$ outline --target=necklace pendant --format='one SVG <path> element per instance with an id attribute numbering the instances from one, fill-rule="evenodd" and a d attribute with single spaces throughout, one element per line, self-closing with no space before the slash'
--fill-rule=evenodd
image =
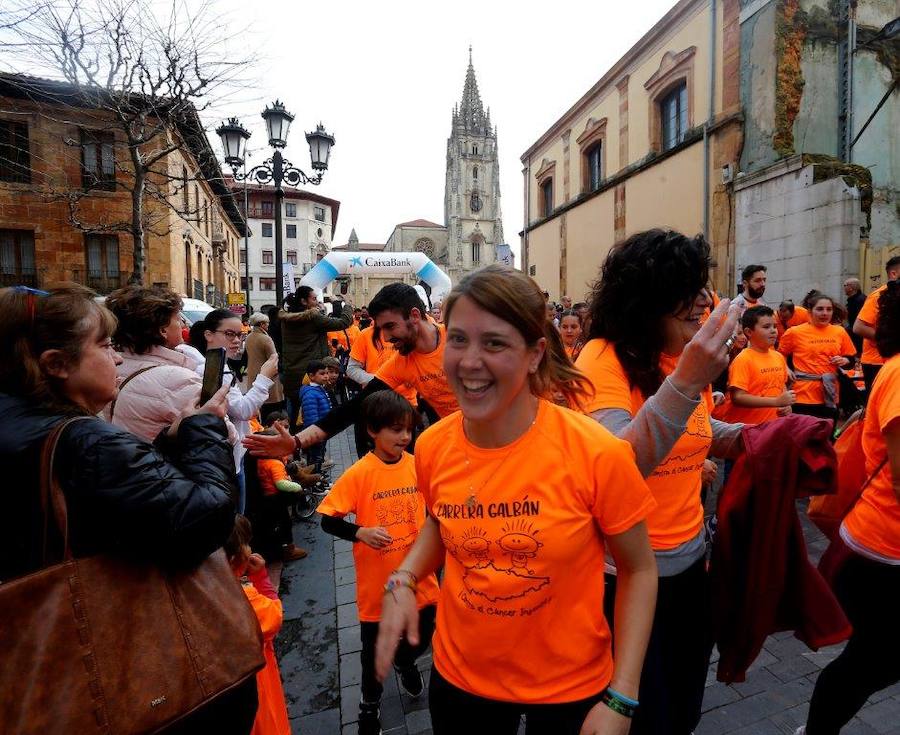
<path id="1" fill-rule="evenodd" d="M 466 501 L 466 506 L 470 513 L 473 511 L 476 505 L 476 498 L 474 492 L 472 492 Z"/>

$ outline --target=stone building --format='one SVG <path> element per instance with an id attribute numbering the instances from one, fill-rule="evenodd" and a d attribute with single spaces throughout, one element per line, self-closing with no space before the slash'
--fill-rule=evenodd
<path id="1" fill-rule="evenodd" d="M 900 252 L 900 85 L 900 35 L 881 32 L 899 14 L 896 0 L 756 0 L 742 3 L 740 22 L 742 59 L 741 100 L 744 113 L 745 144 L 734 183 L 736 234 L 735 269 L 754 262 L 770 266 L 766 299 L 800 298 L 812 287 L 840 296 L 842 281 L 851 275 L 862 278 L 866 292 L 884 279 L 884 262 Z"/>
<path id="2" fill-rule="evenodd" d="M 284 187 L 282 219 L 284 230 L 282 236 L 285 271 L 293 270 L 293 288 L 299 286 L 301 278 L 331 249 L 333 232 L 337 224 L 340 205 L 339 201 L 300 189 Z M 276 297 L 274 220 L 276 201 L 274 185 L 248 184 L 246 188 L 249 255 L 249 278 L 250 304 L 255 312 L 264 306 L 274 305 Z M 239 244 L 240 276 L 240 291 L 247 291 L 247 255 L 242 238 Z M 232 191 L 241 211 L 244 212 L 245 184 L 235 182 L 229 176 L 226 180 Z"/>
<path id="3" fill-rule="evenodd" d="M 121 230 L 131 219 L 133 171 L 123 137 L 106 111 L 99 109 L 69 84 L 11 74 L 0 75 L 0 284 L 46 286 L 63 281 L 76 281 L 104 294 L 126 283 L 133 274 L 133 241 L 131 233 Z M 223 180 L 219 165 L 196 113 L 191 113 L 165 135 L 165 141 L 181 140 L 181 144 L 156 166 L 148 181 L 159 197 L 144 197 L 144 283 L 170 286 L 180 294 L 223 305 L 225 293 L 238 290 L 238 240 L 244 233 L 245 222 Z"/>
<path id="4" fill-rule="evenodd" d="M 718 171 L 737 160 L 741 148 L 739 68 L 738 0 L 681 0 L 655 25 L 522 155 L 525 199 L 525 222 L 521 235 L 523 268 L 557 300 L 565 293 L 578 300 L 584 297 L 611 245 L 632 234 L 655 226 L 667 226 L 692 235 L 704 231 L 713 243 L 718 267 L 714 273 L 719 289 L 727 289 L 733 236 L 729 198 Z"/>

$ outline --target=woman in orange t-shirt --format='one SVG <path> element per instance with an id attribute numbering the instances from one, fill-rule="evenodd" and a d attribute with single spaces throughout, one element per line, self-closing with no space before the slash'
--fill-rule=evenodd
<path id="1" fill-rule="evenodd" d="M 581 315 L 577 312 L 573 310 L 566 310 L 561 314 L 559 322 L 559 330 L 566 353 L 573 362 L 576 359 L 583 345 L 582 339 L 583 323 Z"/>
<path id="2" fill-rule="evenodd" d="M 655 504 L 636 467 L 629 446 L 583 415 L 555 405 L 547 398 L 558 391 L 574 402 L 585 395 L 584 379 L 566 358 L 560 337 L 546 317 L 545 301 L 539 287 L 522 272 L 495 264 L 469 274 L 454 289 L 443 306 L 448 335 L 443 368 L 462 409 L 423 432 L 415 455 L 418 487 L 430 512 L 412 549 L 386 586 L 377 650 L 378 675 L 386 675 L 402 634 L 414 645 L 419 640 L 414 582 L 443 566 L 429 698 L 434 735 L 468 732 L 514 735 L 524 714 L 529 732 L 536 735 L 625 734 L 638 703 L 637 688 L 655 600 L 656 574 L 643 520 Z M 615 661 L 609 624 L 602 614 L 605 551 L 618 563 L 622 580 L 616 612 Z"/>
<path id="3" fill-rule="evenodd" d="M 860 498 L 844 520 L 834 549 L 828 552 L 844 559 L 834 574 L 833 584 L 836 594 L 853 626 L 853 633 L 841 654 L 822 671 L 817 680 L 811 701 L 806 730 L 807 735 L 836 735 L 872 695 L 900 680 L 900 553 L 900 282 L 892 282 L 880 297 L 875 336 L 878 349 L 886 361 L 874 382 L 866 413 L 862 439 L 868 482 Z"/>
<path id="4" fill-rule="evenodd" d="M 713 405 L 710 384 L 727 366 L 739 311 L 724 298 L 704 320 L 711 301 L 707 290 L 710 249 L 701 236 L 692 239 L 673 231 L 653 230 L 637 234 L 610 250 L 591 298 L 591 327 L 576 366 L 590 378 L 595 394 L 581 408 L 617 436 L 628 441 L 658 505 L 646 521 L 659 572 L 659 588 L 652 635 L 642 675 L 639 698 L 642 704 L 630 732 L 640 735 L 687 735 L 699 721 L 712 640 L 708 607 L 709 583 L 705 560 L 707 544 L 701 493 L 706 455 L 733 458 L 741 452 L 740 424 L 725 424 L 710 417 Z M 622 580 L 608 573 L 606 605 L 610 609 Z"/>
<path id="5" fill-rule="evenodd" d="M 851 364 L 855 358 L 855 347 L 843 326 L 833 324 L 834 302 L 829 296 L 818 294 L 812 302 L 810 322 L 790 328 L 782 335 L 779 345 L 779 351 L 791 360 L 795 381 L 793 387 L 797 399 L 792 408 L 793 412 L 828 419 L 833 422 L 837 419 L 838 394 L 838 368 Z"/>

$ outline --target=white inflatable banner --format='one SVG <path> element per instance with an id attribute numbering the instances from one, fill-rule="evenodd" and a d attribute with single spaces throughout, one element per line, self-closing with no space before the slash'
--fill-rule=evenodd
<path id="1" fill-rule="evenodd" d="M 371 275 L 383 277 L 393 275 L 413 274 L 431 288 L 430 298 L 431 304 L 441 304 L 451 289 L 451 279 L 422 252 L 398 252 L 384 253 L 331 251 L 306 274 L 302 278 L 300 284 L 321 291 L 329 282 L 342 275 Z"/>

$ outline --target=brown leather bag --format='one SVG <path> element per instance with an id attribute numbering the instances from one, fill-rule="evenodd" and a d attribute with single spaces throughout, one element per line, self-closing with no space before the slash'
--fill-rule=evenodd
<path id="1" fill-rule="evenodd" d="M 257 618 L 220 549 L 191 571 L 166 572 L 156 565 L 136 563 L 104 555 L 73 559 L 68 541 L 66 502 L 52 467 L 57 441 L 71 419 L 56 425 L 44 443 L 41 462 L 41 489 L 45 520 L 45 554 L 51 513 L 63 538 L 64 561 L 0 585 L 0 731 L 21 735 L 55 733 L 119 735 L 158 732 L 251 677 L 264 666 L 263 641 Z"/>

